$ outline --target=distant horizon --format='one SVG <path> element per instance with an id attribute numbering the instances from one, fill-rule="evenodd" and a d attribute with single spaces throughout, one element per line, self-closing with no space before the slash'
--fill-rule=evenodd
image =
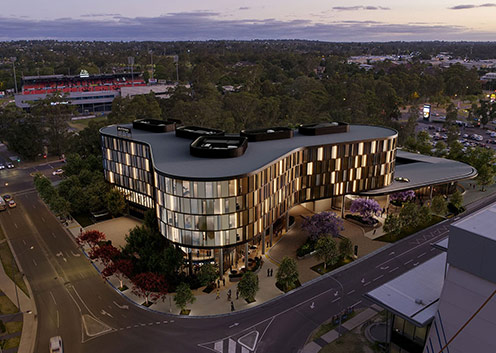
<path id="1" fill-rule="evenodd" d="M 2 14 L 0 18 L 0 40 L 47 40 L 78 41 L 82 40 L 113 41 L 195 41 L 218 40 L 313 40 L 329 42 L 379 42 L 402 41 L 467 41 L 488 42 L 496 40 L 496 3 L 475 2 L 462 4 L 454 0 L 441 0 L 437 2 L 422 0 L 411 2 L 384 0 L 367 1 L 365 5 L 357 0 L 337 0 L 330 4 L 323 0 L 309 0 L 304 4 L 294 0 L 274 0 L 269 4 L 262 0 L 241 0 L 235 3 L 228 0 L 175 2 L 164 3 L 153 0 L 143 0 L 138 3 L 130 0 L 108 0 L 104 2 L 93 0 L 78 2 L 63 0 L 52 0 L 49 7 L 39 1 L 27 0 L 20 2 L 8 2 L 2 5 Z"/>

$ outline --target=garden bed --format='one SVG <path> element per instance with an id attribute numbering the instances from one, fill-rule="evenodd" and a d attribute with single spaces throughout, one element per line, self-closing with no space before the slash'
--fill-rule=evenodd
<path id="1" fill-rule="evenodd" d="M 299 259 L 305 258 L 308 255 L 312 253 L 315 249 L 315 247 L 316 241 L 308 237 L 305 243 L 303 244 L 296 250 L 296 254 Z"/>
<path id="2" fill-rule="evenodd" d="M 349 257 L 346 258 L 342 259 L 341 259 L 335 264 L 331 266 L 329 264 L 324 270 L 324 263 L 322 262 L 310 268 L 321 275 L 322 275 L 342 266 L 354 261 L 354 259 Z"/>
<path id="3" fill-rule="evenodd" d="M 180 311 L 180 315 L 189 315 L 191 311 L 190 309 L 185 309 Z"/>
<path id="4" fill-rule="evenodd" d="M 297 280 L 294 286 L 291 287 L 286 290 L 283 289 L 281 285 L 277 282 L 275 284 L 278 289 L 285 293 L 286 293 L 292 290 L 301 286 L 301 284 L 299 280 Z"/>
<path id="5" fill-rule="evenodd" d="M 398 235 L 394 235 L 390 233 L 384 235 L 378 238 L 374 239 L 374 241 L 379 241 L 393 243 L 406 237 L 419 231 L 423 229 L 431 226 L 445 219 L 445 218 L 436 215 L 432 215 L 430 221 L 413 227 L 409 226 L 402 229 Z"/>
<path id="6" fill-rule="evenodd" d="M 346 216 L 345 214 L 345 219 L 361 226 L 363 226 L 372 228 L 376 228 L 380 226 L 381 224 L 377 219 L 373 218 L 372 217 L 371 222 L 369 221 L 365 221 L 362 217 L 357 215 L 347 214 Z"/>

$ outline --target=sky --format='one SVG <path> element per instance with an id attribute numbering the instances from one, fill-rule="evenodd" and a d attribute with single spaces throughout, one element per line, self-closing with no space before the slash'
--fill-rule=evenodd
<path id="1" fill-rule="evenodd" d="M 19 0 L 15 1 L 2 1 L 0 16 L 0 40 L 37 39 L 82 40 L 108 40 L 121 41 L 144 40 L 172 41 L 177 40 L 202 40 L 301 39 L 344 42 L 349 41 L 394 41 L 443 40 L 496 41 L 496 3 L 470 0 L 376 0 L 366 1 L 344 0 L 171 0 Z"/>

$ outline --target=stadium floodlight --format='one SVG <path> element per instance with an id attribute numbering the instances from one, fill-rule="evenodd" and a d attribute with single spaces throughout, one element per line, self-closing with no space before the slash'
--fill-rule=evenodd
<path id="1" fill-rule="evenodd" d="M 16 57 L 12 57 L 9 59 L 11 59 L 13 67 L 14 80 L 15 88 L 15 93 L 17 94 L 18 92 L 16 76 L 15 67 L 15 62 L 17 59 Z"/>
<path id="2" fill-rule="evenodd" d="M 130 56 L 128 58 L 128 65 L 132 66 L 131 67 L 132 83 L 133 88 L 134 86 L 134 74 L 133 70 L 134 62 L 134 57 Z"/>

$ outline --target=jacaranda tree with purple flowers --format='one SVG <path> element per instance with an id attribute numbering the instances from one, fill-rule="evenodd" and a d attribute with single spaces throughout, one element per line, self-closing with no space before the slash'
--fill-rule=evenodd
<path id="1" fill-rule="evenodd" d="M 412 190 L 405 190 L 407 191 L 402 191 L 391 194 L 390 197 L 389 196 L 391 202 L 395 201 L 399 203 L 402 203 L 407 202 L 415 198 L 415 192 Z"/>
<path id="2" fill-rule="evenodd" d="M 340 231 L 344 229 L 342 219 L 337 216 L 334 212 L 320 212 L 322 213 L 315 214 L 310 217 L 304 218 L 302 224 L 302 229 L 308 232 L 312 239 L 317 239 L 322 236 L 329 235 L 333 237 L 337 237 Z"/>
<path id="3" fill-rule="evenodd" d="M 354 213 L 358 213 L 362 218 L 362 220 L 368 223 L 373 223 L 373 215 L 378 215 L 382 209 L 376 200 L 370 199 L 358 198 L 353 201 L 350 208 L 350 212 Z"/>

